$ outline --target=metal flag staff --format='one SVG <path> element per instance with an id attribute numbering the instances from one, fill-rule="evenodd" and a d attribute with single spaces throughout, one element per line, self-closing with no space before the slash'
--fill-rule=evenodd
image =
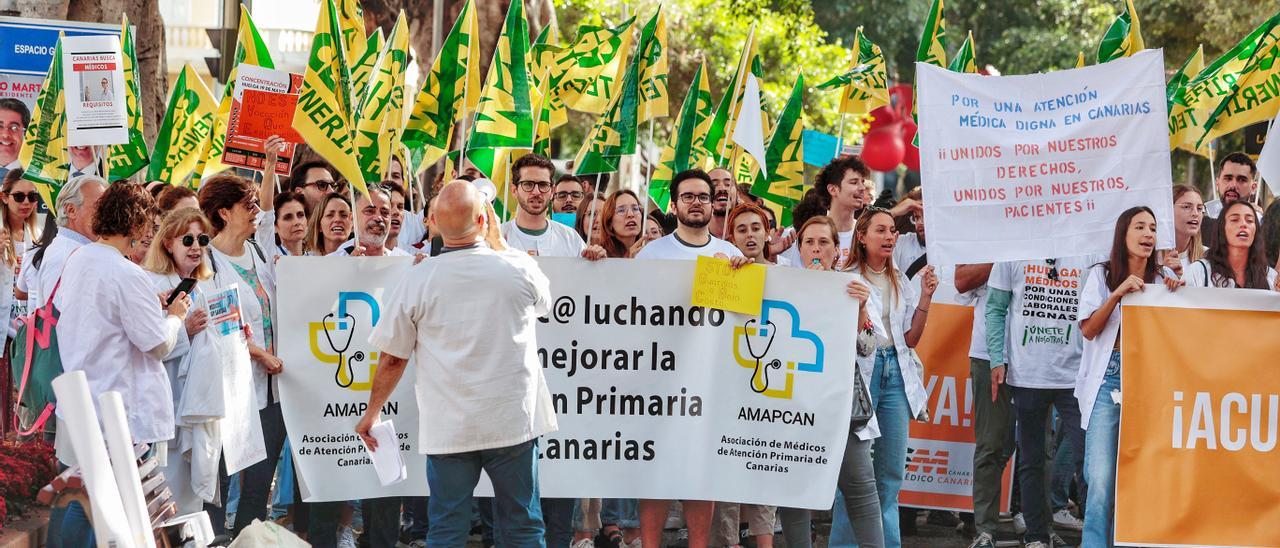
<path id="1" fill-rule="evenodd" d="M 763 393 L 769 389 L 769 382 L 768 369 L 781 369 L 782 365 L 781 360 L 773 359 L 766 365 L 762 365 L 762 360 L 767 356 L 776 335 L 776 327 L 773 321 L 768 321 L 768 341 L 763 353 L 757 355 L 753 350 L 749 333 L 752 324 L 758 324 L 757 320 L 753 318 L 744 323 L 744 336 L 746 340 L 748 352 L 752 358 L 756 360 L 755 369 L 749 381 L 752 392 Z M 757 389 L 757 378 L 762 378 L 761 388 Z"/>
<path id="2" fill-rule="evenodd" d="M 340 387 L 345 388 L 350 387 L 354 380 L 354 371 L 351 365 L 351 361 L 362 361 L 366 358 L 364 352 L 357 351 L 348 359 L 344 357 L 350 346 L 354 335 L 354 317 L 349 313 L 344 314 L 344 320 L 350 322 L 351 328 L 346 330 L 348 334 L 346 341 L 342 348 L 338 349 L 331 338 L 330 329 L 330 321 L 337 316 L 331 312 L 324 317 L 321 323 L 324 330 L 325 337 L 331 349 L 338 357 L 338 364 L 335 373 L 335 383 Z M 345 383 L 341 380 L 344 364 L 347 371 L 347 379 Z"/>

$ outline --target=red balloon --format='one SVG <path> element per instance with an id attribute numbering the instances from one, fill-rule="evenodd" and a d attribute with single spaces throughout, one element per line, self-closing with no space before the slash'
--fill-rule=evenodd
<path id="1" fill-rule="evenodd" d="M 919 172 L 920 168 L 920 154 L 917 146 L 912 145 L 912 142 L 916 136 L 918 127 L 908 119 L 901 125 L 901 134 L 905 149 L 903 163 L 908 169 Z"/>
<path id="2" fill-rule="evenodd" d="M 867 166 L 876 171 L 886 172 L 896 169 L 903 161 L 905 150 L 900 131 L 896 126 L 890 126 L 871 131 L 865 136 L 862 157 Z"/>
<path id="3" fill-rule="evenodd" d="M 869 131 L 874 131 L 878 129 L 898 123 L 900 121 L 898 115 L 886 105 L 875 109 L 869 112 L 873 119 L 869 125 Z"/>

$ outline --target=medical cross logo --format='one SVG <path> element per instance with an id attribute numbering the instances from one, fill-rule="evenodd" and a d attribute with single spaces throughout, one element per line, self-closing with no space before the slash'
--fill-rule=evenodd
<path id="1" fill-rule="evenodd" d="M 736 363 L 741 367 L 752 371 L 749 382 L 752 391 L 767 397 L 781 399 L 792 399 L 795 371 L 822 373 L 824 361 L 824 346 L 822 341 L 814 332 L 802 330 L 800 314 L 792 304 L 784 301 L 764 299 L 762 305 L 760 317 L 746 320 L 742 325 L 734 328 L 733 351 Z"/>
<path id="2" fill-rule="evenodd" d="M 380 316 L 380 309 L 376 300 L 367 292 L 338 292 L 336 311 L 326 314 L 320 322 L 309 322 L 309 344 L 312 355 L 322 364 L 335 367 L 334 381 L 339 387 L 354 391 L 371 391 L 373 377 L 377 367 L 379 352 L 373 351 L 351 350 L 353 341 L 366 341 L 369 333 L 356 334 L 358 325 L 367 325 L 350 312 L 357 307 L 349 307 L 351 303 L 364 304 L 360 308 L 367 309 L 368 326 L 376 326 Z M 368 363 L 368 373 L 360 383 L 356 381 L 355 365 L 362 362 Z M 363 310 L 361 320 L 366 320 Z"/>

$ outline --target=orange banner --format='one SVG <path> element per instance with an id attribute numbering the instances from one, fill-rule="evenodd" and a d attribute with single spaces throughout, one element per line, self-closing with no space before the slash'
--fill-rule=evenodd
<path id="1" fill-rule="evenodd" d="M 929 422 L 911 421 L 909 434 L 907 473 L 900 492 L 901 506 L 971 512 L 973 508 L 972 493 L 974 442 L 974 404 L 970 374 L 969 352 L 973 321 L 973 307 L 942 303 L 935 300 L 931 305 L 929 322 L 916 351 L 924 365 L 924 382 L 928 395 Z M 1006 465 L 1002 481 L 1001 511 L 1008 511 L 1013 465 Z"/>
<path id="2" fill-rule="evenodd" d="M 1156 546 L 1280 546 L 1280 455 L 1277 451 L 1277 419 L 1280 415 L 1280 376 L 1275 373 L 1276 356 L 1280 355 L 1280 296 L 1264 291 L 1185 288 L 1174 294 L 1152 288 L 1123 306 L 1121 427 L 1118 456 L 1115 538 L 1117 544 Z"/>

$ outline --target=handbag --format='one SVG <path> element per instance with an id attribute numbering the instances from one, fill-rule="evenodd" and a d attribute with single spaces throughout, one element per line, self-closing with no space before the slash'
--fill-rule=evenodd
<path id="1" fill-rule="evenodd" d="M 54 411 L 56 399 L 51 382 L 64 372 L 58 348 L 56 329 L 60 313 L 54 303 L 61 280 L 61 274 L 44 306 L 16 319 L 16 335 L 11 342 L 10 349 L 12 373 L 18 387 L 18 403 L 30 412 L 38 414 L 28 429 L 23 429 L 17 413 L 14 417 L 15 426 L 19 434 L 25 436 L 42 430 Z"/>
<path id="2" fill-rule="evenodd" d="M 854 400 L 850 420 L 850 433 L 863 429 L 868 424 L 874 414 L 874 408 L 868 388 L 860 372 L 860 366 L 855 362 Z"/>

